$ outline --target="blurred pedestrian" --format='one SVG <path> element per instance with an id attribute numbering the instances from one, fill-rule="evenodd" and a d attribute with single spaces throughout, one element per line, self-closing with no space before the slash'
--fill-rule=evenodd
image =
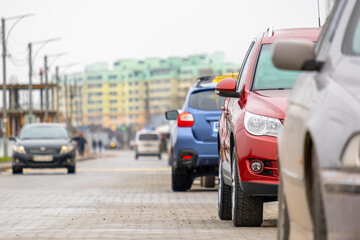
<path id="1" fill-rule="evenodd" d="M 100 139 L 98 143 L 99 149 L 100 154 L 102 151 L 102 149 L 103 145 L 101 140 Z"/>
<path id="2" fill-rule="evenodd" d="M 93 153 L 96 153 L 97 143 L 95 139 L 93 139 L 92 144 Z M 100 146 L 99 145 L 99 147 L 100 147 Z"/>
<path id="3" fill-rule="evenodd" d="M 78 148 L 79 154 L 80 156 L 84 156 L 85 146 L 85 145 L 87 142 L 85 138 L 84 137 L 83 133 L 80 133 L 78 143 Z"/>

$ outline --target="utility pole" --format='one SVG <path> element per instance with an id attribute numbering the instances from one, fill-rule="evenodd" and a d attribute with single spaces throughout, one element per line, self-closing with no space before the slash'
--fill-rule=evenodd
<path id="1" fill-rule="evenodd" d="M 43 91 L 44 90 L 40 89 L 40 102 L 41 110 L 43 110 Z M 40 73 L 39 71 L 40 78 L 40 82 L 42 86 L 43 83 L 43 78 L 44 72 L 42 68 L 40 68 Z"/>
<path id="2" fill-rule="evenodd" d="M 11 31 L 18 22 L 22 19 L 26 17 L 34 15 L 35 14 L 27 14 L 25 15 L 18 16 L 6 18 L 1 18 L 2 28 L 2 51 L 3 71 L 3 122 L 2 126 L 4 150 L 4 157 L 8 157 L 8 134 L 7 129 L 8 125 L 7 112 L 7 101 L 6 97 L 7 93 L 6 84 L 6 58 L 7 54 L 6 45 L 6 41 L 7 39 L 5 35 L 5 21 L 8 20 L 12 20 L 17 19 L 16 21 L 9 30 L 7 38 L 8 36 L 9 38 Z"/>
<path id="3" fill-rule="evenodd" d="M 48 122 L 49 103 L 49 99 L 48 82 L 48 70 L 47 61 L 47 57 L 45 54 L 44 59 L 44 63 L 45 79 L 45 117 L 44 117 L 46 122 Z"/>
<path id="4" fill-rule="evenodd" d="M 68 125 L 68 96 L 67 81 L 67 75 L 64 75 L 64 79 L 65 95 L 65 120 L 67 127 Z"/>
<path id="5" fill-rule="evenodd" d="M 32 116 L 33 112 L 32 114 L 32 58 L 32 44 L 30 43 L 28 43 L 29 61 L 29 119 L 31 123 Z"/>
<path id="6" fill-rule="evenodd" d="M 57 121 L 59 124 L 60 120 L 59 107 L 59 68 L 60 67 L 56 66 L 56 75 L 55 73 L 56 77 L 56 113 Z"/>
<path id="7" fill-rule="evenodd" d="M 40 50 L 44 47 L 47 43 L 55 41 L 60 40 L 60 38 L 54 38 L 45 40 L 41 41 L 33 42 L 28 43 L 29 55 L 29 96 L 29 119 L 32 119 L 32 113 L 33 115 L 32 108 L 32 71 L 33 73 L 32 66 L 32 61 L 33 63 L 32 54 L 32 45 L 37 44 L 42 44 L 42 45 L 37 51 L 35 54 L 34 59 L 35 59 Z M 45 68 L 45 78 L 47 78 L 46 73 L 47 70 Z M 47 121 L 47 114 L 45 111 L 45 118 Z M 46 104 L 47 108 L 48 106 L 48 100 Z M 47 79 L 44 80 L 47 81 Z"/>
<path id="8" fill-rule="evenodd" d="M 4 153 L 4 157 L 7 157 L 8 155 L 8 145 L 7 140 L 8 142 L 7 133 L 7 121 L 8 123 L 7 114 L 6 94 L 6 47 L 5 28 L 5 19 L 3 18 L 1 19 L 2 23 L 2 50 L 3 72 L 3 125 L 2 123 L 3 131 L 3 137 Z"/>

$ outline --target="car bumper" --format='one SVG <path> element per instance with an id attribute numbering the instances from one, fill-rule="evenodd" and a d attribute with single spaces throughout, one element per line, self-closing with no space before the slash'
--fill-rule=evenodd
<path id="1" fill-rule="evenodd" d="M 12 158 L 12 166 L 14 167 L 29 168 L 49 168 L 64 167 L 73 166 L 75 163 L 75 151 L 72 152 L 64 154 L 61 154 L 53 155 L 53 160 L 51 161 L 33 161 L 34 157 L 33 155 L 29 155 L 21 154 L 14 152 Z"/>
<path id="2" fill-rule="evenodd" d="M 357 221 L 360 215 L 360 209 L 358 205 L 360 201 L 360 171 L 336 169 L 323 169 L 321 172 L 322 181 L 324 189 L 323 188 L 324 197 L 323 195 L 324 206 L 328 231 L 329 229 L 330 238 L 347 239 L 357 239 L 360 235 L 360 229 Z"/>
<path id="3" fill-rule="evenodd" d="M 180 167 L 194 168 L 198 168 L 210 166 L 214 166 L 217 167 L 219 163 L 218 150 L 216 139 L 212 142 L 208 142 L 197 140 L 194 137 L 191 128 L 185 128 L 180 131 L 178 131 L 178 135 L 175 150 L 176 155 L 174 159 L 175 163 Z M 182 159 L 186 155 L 190 155 L 192 159 Z"/>
<path id="4" fill-rule="evenodd" d="M 242 182 L 263 184 L 272 185 L 277 185 L 279 177 L 278 178 L 277 147 L 277 137 L 261 136 L 255 136 L 250 134 L 244 129 L 236 133 L 236 147 L 238 158 L 238 164 L 239 168 L 240 178 Z M 261 173 L 257 174 L 251 171 L 250 164 L 252 160 L 260 160 L 264 165 L 264 169 Z"/>

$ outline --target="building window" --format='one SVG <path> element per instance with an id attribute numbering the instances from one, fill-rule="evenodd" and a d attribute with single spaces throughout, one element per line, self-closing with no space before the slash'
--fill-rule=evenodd
<path id="1" fill-rule="evenodd" d="M 110 120 L 117 120 L 118 118 L 118 116 L 110 116 Z"/>
<path id="2" fill-rule="evenodd" d="M 109 95 L 112 96 L 117 96 L 117 92 L 113 91 L 115 92 L 110 92 Z"/>
<path id="3" fill-rule="evenodd" d="M 115 104 L 119 101 L 116 99 L 112 99 L 108 101 L 110 102 L 108 103 L 113 104 Z"/>
<path id="4" fill-rule="evenodd" d="M 110 112 L 117 112 L 119 110 L 116 108 L 110 108 L 110 110 L 109 108 Z"/>
<path id="5" fill-rule="evenodd" d="M 117 83 L 110 83 L 109 86 L 111 88 L 116 88 L 117 87 Z"/>
<path id="6" fill-rule="evenodd" d="M 109 79 L 117 79 L 117 75 L 109 75 Z"/>

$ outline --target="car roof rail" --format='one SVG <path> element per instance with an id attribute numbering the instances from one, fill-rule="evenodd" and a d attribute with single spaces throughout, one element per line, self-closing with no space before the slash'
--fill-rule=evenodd
<path id="1" fill-rule="evenodd" d="M 267 28 L 267 37 L 270 38 L 274 35 L 274 28 L 275 27 L 271 26 Z"/>
<path id="2" fill-rule="evenodd" d="M 196 83 L 196 87 L 200 86 L 202 83 L 206 83 L 206 82 L 208 83 L 212 81 L 216 76 L 203 76 L 198 78 L 197 77 Z"/>

